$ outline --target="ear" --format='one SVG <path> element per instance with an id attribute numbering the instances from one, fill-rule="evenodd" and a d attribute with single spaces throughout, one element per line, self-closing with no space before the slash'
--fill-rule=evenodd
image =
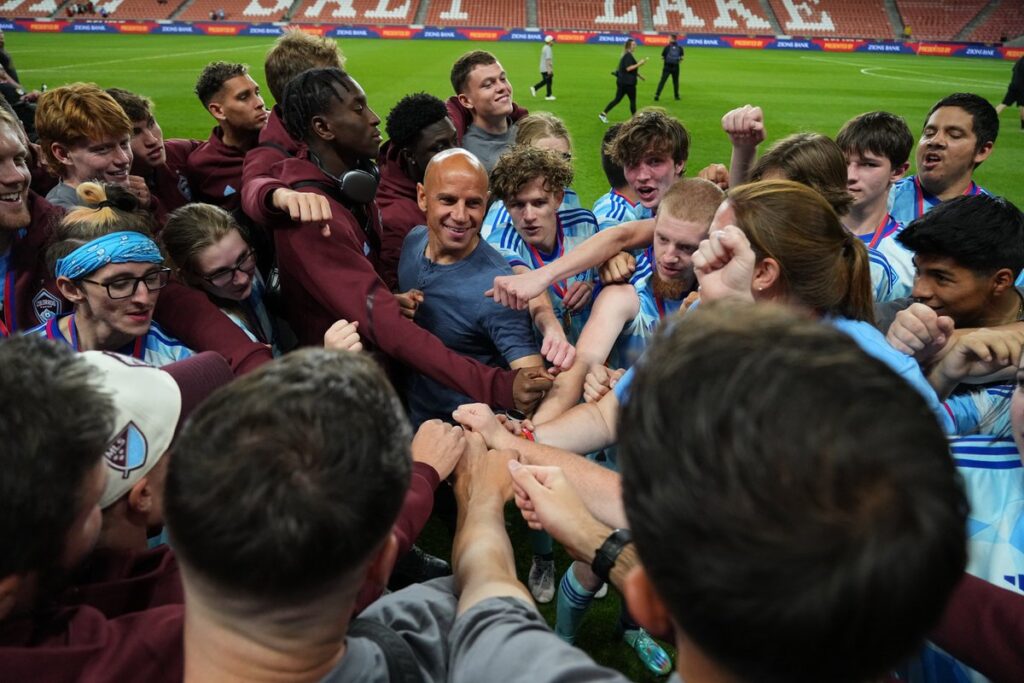
<path id="1" fill-rule="evenodd" d="M 642 565 L 636 565 L 628 573 L 622 587 L 624 597 L 630 613 L 637 622 L 647 630 L 657 636 L 671 639 L 673 632 L 673 622 L 669 612 Z"/>
<path id="2" fill-rule="evenodd" d="M 0 621 L 14 610 L 18 599 L 18 594 L 22 584 L 23 577 L 17 574 L 13 574 L 0 579 Z"/>
<path id="3" fill-rule="evenodd" d="M 80 286 L 67 277 L 61 276 L 56 279 L 56 285 L 62 296 L 74 305 L 78 304 L 85 300 L 85 295 Z"/>
<path id="4" fill-rule="evenodd" d="M 317 115 L 311 119 L 310 126 L 313 132 L 322 140 L 333 140 L 335 136 L 333 131 L 323 116 Z"/>
<path id="5" fill-rule="evenodd" d="M 903 178 L 910 167 L 909 161 L 908 161 L 897 167 L 891 168 L 890 181 L 892 184 Z"/>
<path id="6" fill-rule="evenodd" d="M 564 189 L 560 188 L 553 193 L 553 199 L 556 205 L 556 206 L 560 206 L 564 199 Z"/>
<path id="7" fill-rule="evenodd" d="M 57 159 L 59 163 L 65 166 L 73 166 L 74 164 L 69 155 L 69 151 L 68 147 L 61 143 L 57 142 L 52 142 L 50 148 L 52 155 Z"/>
<path id="8" fill-rule="evenodd" d="M 974 158 L 974 164 L 977 165 L 986 160 L 991 154 L 994 142 L 990 141 L 984 144 L 979 151 L 976 152 Z"/>
<path id="9" fill-rule="evenodd" d="M 758 298 L 758 294 L 770 289 L 779 282 L 781 274 L 781 270 L 778 262 L 773 258 L 767 257 L 755 264 L 754 272 L 751 285 L 752 289 L 755 293 L 755 298 Z"/>
<path id="10" fill-rule="evenodd" d="M 128 493 L 128 505 L 131 510 L 144 514 L 148 514 L 152 508 L 153 502 L 153 497 L 148 477 L 142 477 L 136 484 L 132 486 Z"/>
<path id="11" fill-rule="evenodd" d="M 386 587 L 397 559 L 398 545 L 397 538 L 393 531 L 389 531 L 388 535 L 376 555 L 370 562 L 367 568 L 366 580 L 370 585 Z"/>
<path id="12" fill-rule="evenodd" d="M 425 192 L 424 183 L 417 183 L 417 203 L 420 210 L 426 213 L 427 207 L 427 197 Z"/>
<path id="13" fill-rule="evenodd" d="M 674 164 L 675 176 L 678 178 L 684 177 L 685 173 L 687 164 L 686 160 L 682 160 L 684 161 Z"/>
<path id="14" fill-rule="evenodd" d="M 218 102 L 214 101 L 208 104 L 207 108 L 210 114 L 219 122 L 223 122 L 226 118 L 225 114 L 224 114 L 222 105 Z"/>
<path id="15" fill-rule="evenodd" d="M 997 271 L 992 277 L 990 281 L 993 295 L 1001 295 L 1009 289 L 1013 289 L 1015 282 L 1015 278 L 1013 273 L 1009 268 L 1004 268 Z"/>
<path id="16" fill-rule="evenodd" d="M 457 95 L 458 102 L 464 107 L 472 112 L 474 108 L 472 103 L 468 96 L 462 93 Z"/>

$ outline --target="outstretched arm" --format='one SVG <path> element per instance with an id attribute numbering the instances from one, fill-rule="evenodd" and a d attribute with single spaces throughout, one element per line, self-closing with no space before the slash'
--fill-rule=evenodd
<path id="1" fill-rule="evenodd" d="M 756 158 L 757 148 L 766 138 L 763 113 L 760 107 L 746 105 L 728 112 L 722 117 L 722 126 L 732 144 L 729 187 L 735 187 L 747 182 L 750 170 Z"/>

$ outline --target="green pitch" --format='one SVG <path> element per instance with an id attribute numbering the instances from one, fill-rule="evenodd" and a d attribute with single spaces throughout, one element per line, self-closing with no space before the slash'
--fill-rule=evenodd
<path id="1" fill-rule="evenodd" d="M 994 60 L 884 55 L 705 49 L 688 49 L 681 70 L 681 102 L 671 100 L 671 85 L 661 103 L 684 122 L 694 138 L 688 168 L 690 176 L 711 162 L 728 163 L 730 150 L 719 122 L 728 109 L 749 103 L 764 106 L 770 142 L 797 131 L 816 131 L 834 135 L 845 120 L 864 111 L 883 109 L 904 115 L 916 134 L 928 109 L 938 98 L 955 91 L 974 91 L 995 103 L 1003 98 L 1012 63 Z M 341 43 L 349 70 L 367 91 L 371 105 L 382 118 L 404 94 L 424 90 L 446 99 L 452 90 L 447 77 L 451 63 L 467 49 L 492 49 L 508 70 L 519 103 L 535 111 L 550 111 L 564 119 L 575 140 L 576 189 L 587 206 L 608 189 L 599 164 L 599 144 L 605 127 L 596 115 L 615 93 L 613 71 L 621 51 L 615 46 L 555 45 L 554 102 L 531 98 L 528 87 L 538 80 L 539 44 L 350 40 Z M 26 88 L 85 80 L 136 91 L 154 99 L 165 136 L 207 138 L 212 122 L 191 91 L 199 72 L 207 62 L 219 59 L 249 63 L 262 84 L 262 60 L 273 39 L 158 36 L 7 34 L 7 44 Z M 605 664 L 619 669 L 635 680 L 654 680 L 614 635 L 619 603 L 614 593 L 595 603 L 583 625 L 578 643 Z M 975 176 L 980 184 L 1024 207 L 1024 190 L 1018 165 L 1024 160 L 1024 134 L 1020 130 L 1015 109 L 1003 113 L 1003 128 L 994 153 Z M 640 47 L 636 56 L 651 59 L 641 72 L 648 79 L 638 87 L 638 105 L 650 106 L 660 73 L 659 49 Z M 510 529 L 517 549 L 520 576 L 525 578 L 529 565 L 529 546 L 522 520 L 510 513 Z M 442 525 L 432 521 L 420 543 L 430 551 L 447 557 L 449 542 Z M 622 102 L 610 115 L 612 122 L 628 118 L 628 102 Z M 560 549 L 556 555 L 559 578 L 569 562 Z M 553 624 L 554 604 L 541 608 Z"/>
<path id="2" fill-rule="evenodd" d="M 938 98 L 955 91 L 972 91 L 998 104 L 1004 94 L 1013 63 L 986 59 L 690 48 L 681 69 L 681 102 L 671 100 L 671 83 L 660 103 L 684 122 L 694 138 L 687 171 L 692 176 L 710 162 L 728 163 L 730 150 L 719 124 L 722 114 L 734 107 L 749 103 L 764 107 L 770 142 L 796 131 L 815 131 L 834 135 L 845 120 L 864 111 L 882 109 L 904 115 L 916 135 L 928 109 Z M 539 44 L 444 41 L 347 40 L 340 42 L 349 70 L 367 91 L 371 105 L 382 119 L 402 95 L 423 90 L 444 98 L 452 92 L 448 77 L 451 62 L 466 50 L 491 49 L 505 65 L 514 87 L 516 101 L 534 111 L 549 111 L 564 119 L 575 141 L 576 189 L 587 206 L 608 189 L 599 164 L 599 143 L 605 127 L 595 116 L 615 94 L 613 76 L 621 49 L 608 45 L 555 45 L 554 102 L 531 98 L 528 87 L 538 80 Z M 138 91 L 154 99 L 165 136 L 207 138 L 212 121 L 191 92 L 197 75 L 205 63 L 218 59 L 248 63 L 262 84 L 262 60 L 273 39 L 233 37 L 26 34 L 7 33 L 7 45 L 26 87 L 51 86 L 81 80 Z M 1019 169 L 1024 156 L 1024 138 L 1015 108 L 1003 112 L 1001 133 L 992 156 L 980 167 L 975 179 L 983 186 L 1024 206 L 1024 190 Z M 638 106 L 650 106 L 660 73 L 660 49 L 639 47 L 635 56 L 651 60 L 640 72 L 648 79 L 638 86 Z M 623 101 L 609 114 L 612 122 L 628 118 L 628 102 Z"/>

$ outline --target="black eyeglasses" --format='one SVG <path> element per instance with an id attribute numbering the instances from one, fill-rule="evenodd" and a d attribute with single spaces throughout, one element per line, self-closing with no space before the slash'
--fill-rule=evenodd
<path id="1" fill-rule="evenodd" d="M 156 291 L 165 287 L 168 283 L 171 270 L 167 268 L 162 268 L 140 277 L 134 277 L 120 278 L 110 282 L 104 283 L 80 277 L 80 281 L 98 285 L 105 288 L 109 298 L 115 300 L 128 298 L 134 295 L 140 282 L 144 284 L 149 292 Z"/>
<path id="2" fill-rule="evenodd" d="M 235 273 L 239 271 L 251 275 L 255 269 L 256 265 L 256 258 L 254 250 L 250 248 L 240 256 L 234 267 L 219 270 L 209 275 L 202 276 L 202 278 L 211 284 L 218 287 L 224 286 L 230 283 L 234 278 Z"/>

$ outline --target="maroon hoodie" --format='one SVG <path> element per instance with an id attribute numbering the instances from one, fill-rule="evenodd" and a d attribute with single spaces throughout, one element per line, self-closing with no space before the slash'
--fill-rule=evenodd
<path id="1" fill-rule="evenodd" d="M 30 226 L 16 236 L 12 245 L 8 272 L 5 284 L 3 322 L 9 333 L 24 331 L 70 311 L 72 307 L 61 296 L 45 260 L 45 253 L 53 233 L 53 228 L 63 215 L 63 211 L 30 190 L 27 201 L 32 219 Z M 154 318 L 169 333 L 196 351 L 215 351 L 226 359 L 236 374 L 242 374 L 272 359 L 272 354 L 266 345 L 253 342 L 201 292 L 172 280 L 162 292 L 157 302 Z"/>
<path id="2" fill-rule="evenodd" d="M 271 111 L 267 124 L 260 133 L 258 146 L 252 149 L 246 154 L 242 172 L 242 210 L 257 224 L 267 224 L 273 220 L 270 198 L 273 191 L 287 186 L 271 174 L 271 168 L 278 162 L 297 154 L 304 144 L 294 140 L 288 133 L 283 124 L 280 107 L 276 104 Z"/>
<path id="3" fill-rule="evenodd" d="M 240 149 L 226 145 L 223 141 L 223 131 L 220 126 L 215 126 L 208 140 L 197 147 L 188 157 L 186 171 L 189 183 L 195 192 L 192 200 L 216 205 L 231 213 L 241 206 L 242 168 L 246 153 Z"/>
<path id="4" fill-rule="evenodd" d="M 188 139 L 172 139 L 164 141 L 166 160 L 164 164 L 152 169 L 152 171 L 145 179 L 153 199 L 152 210 L 158 224 L 162 226 L 166 221 L 167 214 L 191 201 L 193 195 L 187 176 L 187 160 L 190 154 L 201 145 L 200 141 Z"/>
<path id="5" fill-rule="evenodd" d="M 368 205 L 371 225 L 367 233 L 353 214 L 336 197 L 334 181 L 307 158 L 309 152 L 303 151 L 300 155 L 274 164 L 273 174 L 294 189 L 315 192 L 328 198 L 333 216 L 330 223 L 331 236 L 323 237 L 320 224 L 296 224 L 279 211 L 273 227 L 286 316 L 303 345 L 322 345 L 324 332 L 339 318 L 359 322 L 359 334 L 366 346 L 478 401 L 505 408 L 513 408 L 513 372 L 487 366 L 448 350 L 440 340 L 402 315 L 397 301 L 380 277 L 379 242 L 380 238 L 379 217 L 375 203 Z"/>
<path id="6" fill-rule="evenodd" d="M 445 102 L 449 116 L 455 126 L 458 142 L 461 146 L 463 136 L 466 131 L 473 120 L 472 112 L 460 103 L 457 96 L 452 96 Z M 510 122 L 515 122 L 529 114 L 528 110 L 513 102 L 513 109 L 509 117 Z"/>
<path id="7" fill-rule="evenodd" d="M 405 237 L 411 229 L 426 223 L 425 214 L 418 208 L 416 182 L 407 175 L 402 167 L 398 151 L 389 140 L 381 147 L 379 156 L 380 184 L 377 191 L 376 201 L 380 211 L 382 229 L 380 258 L 382 277 L 387 285 L 394 291 L 397 287 L 397 270 Z"/>

